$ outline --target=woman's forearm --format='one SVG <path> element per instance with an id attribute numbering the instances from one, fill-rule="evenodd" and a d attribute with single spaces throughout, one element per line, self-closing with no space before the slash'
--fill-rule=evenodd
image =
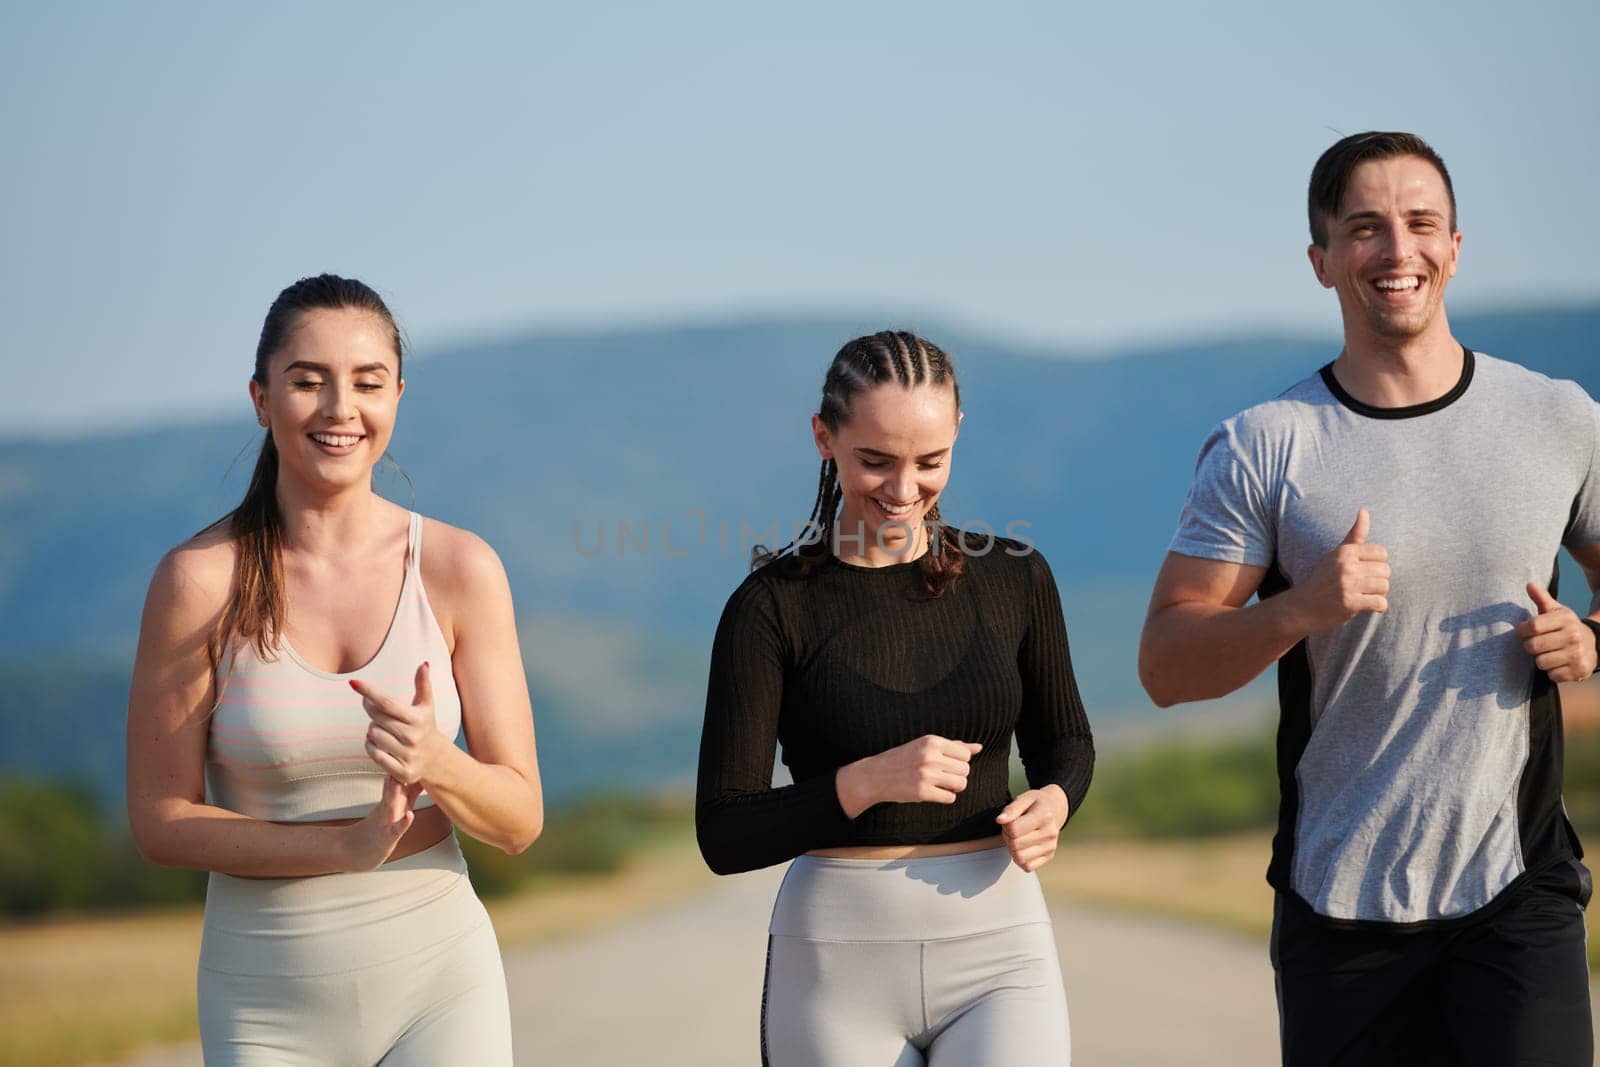
<path id="1" fill-rule="evenodd" d="M 481 761 L 446 741 L 434 762 L 435 770 L 422 782 L 433 801 L 458 827 L 469 835 L 513 855 L 521 853 L 537 839 L 543 828 L 543 804 L 541 791 L 513 767 Z"/>
<path id="2" fill-rule="evenodd" d="M 206 870 L 244 877 L 296 877 L 337 873 L 350 869 L 349 834 L 346 827 L 271 822 L 250 817 L 212 805 L 176 800 L 155 805 L 143 814 L 130 814 L 135 842 L 146 861 L 163 866 Z"/>

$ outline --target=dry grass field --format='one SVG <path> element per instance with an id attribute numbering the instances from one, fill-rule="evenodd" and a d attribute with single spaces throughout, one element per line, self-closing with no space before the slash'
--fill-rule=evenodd
<path id="1" fill-rule="evenodd" d="M 1270 932 L 1274 894 L 1263 878 L 1270 852 L 1270 834 L 1264 831 L 1211 838 L 1174 840 L 1098 839 L 1066 842 L 1039 875 L 1050 898 L 1068 903 L 1075 901 L 1190 920 L 1256 934 Z"/>
<path id="2" fill-rule="evenodd" d="M 186 1039 L 194 1032 L 194 983 L 200 936 L 200 911 L 183 911 L 123 918 L 67 919 L 0 928 L 0 1052 L 0 1064 L 15 1067 L 75 1064 L 111 1056 L 146 1043 Z"/>

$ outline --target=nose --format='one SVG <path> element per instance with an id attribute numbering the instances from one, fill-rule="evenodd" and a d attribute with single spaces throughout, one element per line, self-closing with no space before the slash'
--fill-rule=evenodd
<path id="1" fill-rule="evenodd" d="M 1404 262 L 1410 258 L 1415 246 L 1415 236 L 1404 220 L 1398 220 L 1387 228 L 1385 236 L 1385 250 L 1389 259 L 1396 263 Z"/>
<path id="2" fill-rule="evenodd" d="M 337 423 L 353 420 L 357 414 L 354 389 L 348 385 L 334 382 L 322 391 L 322 398 L 324 402 L 324 415 L 331 421 Z"/>
<path id="3" fill-rule="evenodd" d="M 916 482 L 910 470 L 901 467 L 887 480 L 886 489 L 888 494 L 896 504 L 902 504 L 915 500 L 918 495 Z"/>

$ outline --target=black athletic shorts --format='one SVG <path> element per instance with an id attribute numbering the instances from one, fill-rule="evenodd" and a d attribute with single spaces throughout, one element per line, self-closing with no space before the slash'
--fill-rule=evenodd
<path id="1" fill-rule="evenodd" d="M 1338 924 L 1317 916 L 1297 895 L 1278 894 L 1272 939 L 1284 1067 L 1389 1067 L 1550 1065 L 1592 1067 L 1593 1053 L 1584 914 L 1591 886 L 1588 871 L 1573 859 L 1535 875 L 1473 916 L 1431 927 L 1386 929 L 1380 924 Z"/>

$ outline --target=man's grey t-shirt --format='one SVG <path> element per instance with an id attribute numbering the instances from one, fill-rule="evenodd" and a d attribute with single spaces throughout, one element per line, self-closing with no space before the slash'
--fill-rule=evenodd
<path id="1" fill-rule="evenodd" d="M 1270 880 L 1330 918 L 1403 923 L 1453 918 L 1480 909 L 1521 875 L 1571 856 L 1577 845 L 1560 807 L 1560 699 L 1512 629 L 1535 612 L 1526 583 L 1552 584 L 1559 547 L 1600 542 L 1600 409 L 1580 388 L 1468 350 L 1459 383 L 1445 398 L 1406 409 L 1376 409 L 1349 397 L 1327 367 L 1274 399 L 1220 423 L 1206 440 L 1171 549 L 1174 553 L 1268 568 L 1263 597 L 1304 581 L 1321 558 L 1345 538 L 1362 506 L 1371 512 L 1370 542 L 1386 547 L 1392 572 L 1388 612 L 1363 614 L 1330 631 L 1312 635 L 1280 662 L 1279 773 L 1283 796 Z"/>

